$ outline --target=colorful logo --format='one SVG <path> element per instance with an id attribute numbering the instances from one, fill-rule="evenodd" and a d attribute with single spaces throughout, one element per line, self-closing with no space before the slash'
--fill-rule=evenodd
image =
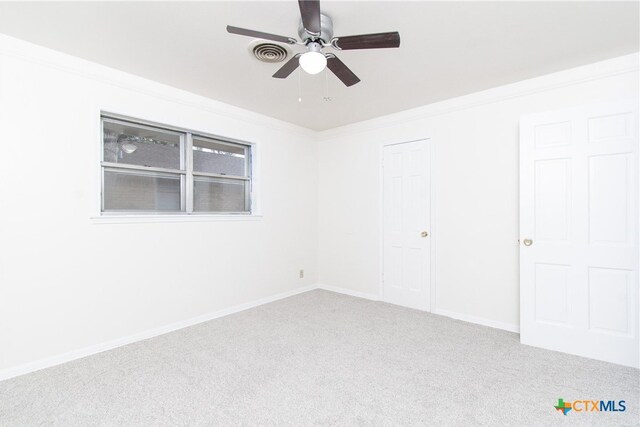
<path id="1" fill-rule="evenodd" d="M 572 409 L 576 412 L 624 412 L 626 408 L 624 400 L 617 401 L 611 400 L 576 400 L 572 402 L 566 402 L 561 398 L 559 398 L 557 403 L 554 407 L 556 410 L 561 412 L 566 416 Z"/>
<path id="2" fill-rule="evenodd" d="M 566 416 L 568 412 L 573 408 L 571 408 L 571 404 L 570 402 L 566 402 L 561 398 L 560 397 L 556 406 L 554 406 L 555 409 L 562 412 Z"/>

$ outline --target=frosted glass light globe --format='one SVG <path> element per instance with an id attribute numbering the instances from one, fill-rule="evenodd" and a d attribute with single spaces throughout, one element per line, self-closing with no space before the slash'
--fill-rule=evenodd
<path id="1" fill-rule="evenodd" d="M 306 72 L 310 74 L 317 74 L 326 68 L 327 61 L 326 57 L 320 52 L 307 52 L 300 56 L 299 63 L 302 69 Z"/>

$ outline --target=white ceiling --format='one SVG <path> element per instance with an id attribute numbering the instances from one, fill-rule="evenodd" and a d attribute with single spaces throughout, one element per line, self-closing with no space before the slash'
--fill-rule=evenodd
<path id="1" fill-rule="evenodd" d="M 331 74 L 313 76 L 295 73 L 284 81 L 270 77 L 282 65 L 262 63 L 251 57 L 246 47 L 253 39 L 226 33 L 226 24 L 289 36 L 297 37 L 299 10 L 296 0 L 277 2 L 92 2 L 0 3 L 0 32 L 218 100 L 316 130 L 323 130 L 556 71 L 639 51 L 639 2 L 365 2 L 321 1 L 322 11 L 334 19 L 335 36 L 398 30 L 401 36 L 400 49 L 345 51 L 336 53 L 363 81 L 348 89 Z M 331 101 L 323 100 L 327 85 Z M 298 102 L 300 82 L 302 102 Z"/>

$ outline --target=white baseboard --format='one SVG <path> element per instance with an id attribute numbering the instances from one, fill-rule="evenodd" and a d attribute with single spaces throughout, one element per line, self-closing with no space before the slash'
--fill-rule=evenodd
<path id="1" fill-rule="evenodd" d="M 362 292 L 349 289 L 326 285 L 318 284 L 317 288 L 347 295 L 360 298 L 376 301 L 380 301 L 380 296 L 376 294 Z"/>
<path id="2" fill-rule="evenodd" d="M 507 323 L 460 313 L 453 312 L 446 310 L 438 309 L 434 309 L 431 313 L 467 322 L 504 330 L 515 333 L 519 333 L 519 325 Z M 380 295 L 376 294 L 362 292 L 344 288 L 321 284 L 318 284 L 317 288 L 347 295 L 366 299 L 376 301 L 380 301 L 381 299 Z"/>
<path id="3" fill-rule="evenodd" d="M 519 325 L 510 323 L 497 321 L 480 317 L 470 315 L 461 313 L 453 312 L 446 310 L 436 308 L 431 312 L 434 314 L 449 317 L 455 319 L 490 327 L 505 330 L 510 332 L 519 333 Z"/>
<path id="4" fill-rule="evenodd" d="M 90 346 L 76 350 L 16 366 L 0 371 L 0 381 L 57 365 L 102 352 L 139 341 L 147 339 L 174 331 L 221 317 L 246 310 L 255 307 L 315 289 L 316 286 L 310 285 L 228 308 L 209 313 L 156 328 L 106 342 Z"/>
<path id="5" fill-rule="evenodd" d="M 61 364 L 112 349 L 167 333 L 255 307 L 315 289 L 321 289 L 360 298 L 376 301 L 380 301 L 380 295 L 352 290 L 328 285 L 319 284 L 306 286 L 253 301 L 170 324 L 117 339 L 35 361 L 13 367 L 0 371 L 0 381 Z M 436 309 L 431 313 L 464 321 L 517 333 L 519 332 L 519 326 L 517 325 L 444 310 Z"/>

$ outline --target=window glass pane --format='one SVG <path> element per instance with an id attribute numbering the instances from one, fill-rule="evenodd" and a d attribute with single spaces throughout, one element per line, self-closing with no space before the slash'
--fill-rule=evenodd
<path id="1" fill-rule="evenodd" d="M 107 162 L 175 169 L 180 169 L 180 134 L 143 126 L 129 125 L 104 121 L 103 134 L 104 138 L 103 145 L 103 159 Z"/>
<path id="2" fill-rule="evenodd" d="M 193 171 L 200 172 L 240 176 L 248 176 L 246 169 L 246 147 L 241 145 L 230 145 L 199 137 L 193 137 Z"/>
<path id="3" fill-rule="evenodd" d="M 196 177 L 194 180 L 194 211 L 199 212 L 249 212 L 248 199 L 249 181 L 225 179 Z"/>
<path id="4" fill-rule="evenodd" d="M 150 212 L 157 211 L 181 211 L 181 183 L 180 176 L 161 175 L 155 174 L 104 170 L 104 211 L 146 211 Z"/>

